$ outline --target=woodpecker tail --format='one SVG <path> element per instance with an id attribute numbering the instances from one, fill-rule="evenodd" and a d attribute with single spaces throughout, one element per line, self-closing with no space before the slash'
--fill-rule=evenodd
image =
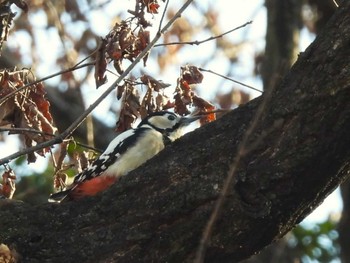
<path id="1" fill-rule="evenodd" d="M 50 202 L 58 202 L 74 200 L 87 196 L 93 196 L 105 190 L 117 181 L 117 178 L 113 176 L 99 176 L 93 178 L 89 180 L 83 181 L 73 185 L 73 186 L 66 190 L 57 193 L 51 194 L 48 200 Z"/>
<path id="2" fill-rule="evenodd" d="M 70 189 L 69 189 L 59 192 L 52 194 L 50 196 L 48 200 L 50 202 L 55 202 L 59 203 L 63 201 L 68 198 L 70 193 L 72 189 L 71 187 Z"/>

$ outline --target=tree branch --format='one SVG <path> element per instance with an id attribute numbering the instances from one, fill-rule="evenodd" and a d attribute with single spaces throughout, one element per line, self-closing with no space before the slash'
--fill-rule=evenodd
<path id="1" fill-rule="evenodd" d="M 253 21 L 249 21 L 239 26 L 232 29 L 221 34 L 216 36 L 212 36 L 203 40 L 197 41 L 199 40 L 193 41 L 175 42 L 168 43 L 156 44 L 155 47 L 163 46 L 176 45 L 199 45 L 204 43 L 210 41 L 220 38 L 232 32 L 245 27 L 250 24 L 252 24 Z"/>
<path id="2" fill-rule="evenodd" d="M 87 262 L 192 262 L 204 228 L 222 190 L 231 163 L 236 157 L 239 146 L 262 101 L 260 97 L 176 141 L 148 162 L 121 179 L 118 183 L 101 195 L 59 205 L 45 204 L 34 206 L 19 202 L 0 201 L 0 241 L 18 252 L 24 262 Z M 271 99 L 247 143 L 250 151 L 244 156 L 235 174 L 220 216 L 215 227 L 205 258 L 205 262 L 237 262 L 248 257 L 285 234 L 317 207 L 340 183 L 349 178 L 350 162 L 350 138 L 348 132 L 350 128 L 350 72 L 348 68 L 350 53 L 350 2 L 345 1 L 326 28 L 306 51 L 300 55 L 298 61 L 287 75 L 272 92 Z M 254 147 L 250 147 L 260 140 L 263 142 Z"/>
<path id="3" fill-rule="evenodd" d="M 211 73 L 218 76 L 230 81 L 238 84 L 258 92 L 262 93 L 262 91 L 251 86 L 243 83 L 239 81 L 235 80 L 231 78 L 218 73 L 211 70 L 201 68 L 197 68 L 201 71 Z"/>

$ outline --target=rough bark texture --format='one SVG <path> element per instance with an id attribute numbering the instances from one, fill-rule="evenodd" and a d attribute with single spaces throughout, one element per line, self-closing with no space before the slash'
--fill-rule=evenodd
<path id="1" fill-rule="evenodd" d="M 153 159 L 123 178 L 107 192 L 96 197 L 59 205 L 47 204 L 36 206 L 15 202 L 0 202 L 0 241 L 15 249 L 25 262 L 188 262 L 193 258 L 203 230 L 227 175 L 229 167 L 236 155 L 238 144 L 255 115 L 262 100 L 269 99 L 269 103 L 250 138 L 247 153 L 241 162 L 221 215 L 215 227 L 206 256 L 206 262 L 236 262 L 249 256 L 283 235 L 304 218 L 338 185 L 349 177 L 350 137 L 350 69 L 349 65 L 350 49 L 350 2 L 339 9 L 326 28 L 309 48 L 304 52 L 288 74 L 274 90 L 272 96 L 259 98 L 227 114 L 219 120 L 194 131 L 168 147 Z"/>

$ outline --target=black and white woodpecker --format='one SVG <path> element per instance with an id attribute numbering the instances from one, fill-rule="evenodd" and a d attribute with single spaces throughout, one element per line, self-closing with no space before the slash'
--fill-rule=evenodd
<path id="1" fill-rule="evenodd" d="M 185 127 L 194 121 L 199 119 L 201 116 L 186 117 L 182 117 L 174 113 L 166 111 L 160 111 L 152 114 L 143 119 L 137 127 L 138 128 L 128 130 L 120 134 L 114 139 L 110 143 L 104 152 L 83 171 L 75 176 L 73 183 L 66 190 L 50 195 L 49 202 L 60 202 L 64 200 L 72 200 L 87 196 L 92 196 L 106 189 L 116 182 L 119 177 L 125 175 L 129 172 L 135 169 L 164 149 L 165 145 L 172 142 L 183 135 Z"/>

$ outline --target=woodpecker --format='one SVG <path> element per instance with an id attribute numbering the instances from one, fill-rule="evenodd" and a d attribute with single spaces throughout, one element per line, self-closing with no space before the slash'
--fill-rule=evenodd
<path id="1" fill-rule="evenodd" d="M 160 111 L 152 114 L 143 119 L 137 127 L 138 128 L 128 130 L 120 134 L 112 140 L 104 152 L 83 171 L 75 176 L 73 183 L 66 190 L 52 194 L 49 198 L 49 202 L 60 202 L 64 200 L 73 200 L 81 198 L 85 196 L 92 196 L 106 189 L 116 182 L 118 178 L 125 175 L 138 167 L 154 156 L 163 149 L 167 145 L 183 135 L 183 128 L 201 117 L 200 116 L 186 117 L 182 117 L 174 113 L 167 111 Z"/>

